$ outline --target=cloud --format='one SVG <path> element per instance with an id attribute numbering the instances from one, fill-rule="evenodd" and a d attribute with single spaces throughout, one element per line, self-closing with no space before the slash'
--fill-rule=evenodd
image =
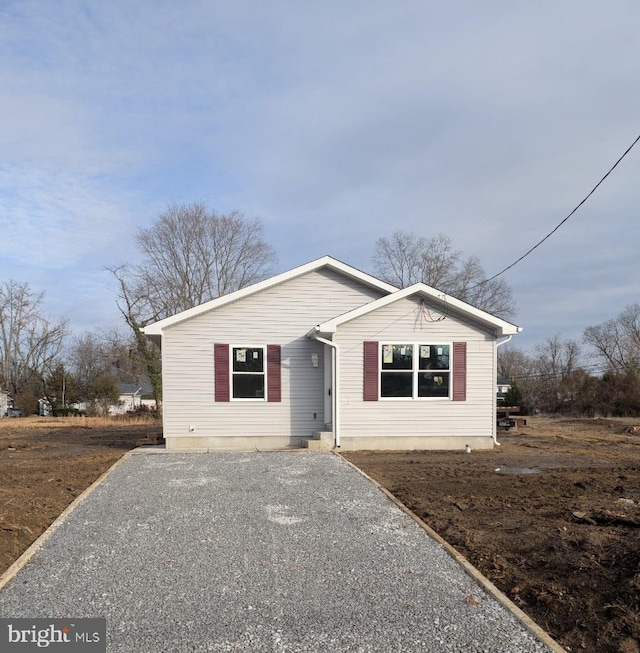
<path id="1" fill-rule="evenodd" d="M 132 235 L 127 223 L 130 208 L 123 209 L 122 201 L 110 201 L 106 190 L 92 179 L 64 171 L 14 166 L 0 168 L 0 229 L 8 246 L 5 250 L 5 261 L 20 266 L 51 270 L 67 268 L 99 262 L 109 250 L 113 253 L 126 251 Z"/>

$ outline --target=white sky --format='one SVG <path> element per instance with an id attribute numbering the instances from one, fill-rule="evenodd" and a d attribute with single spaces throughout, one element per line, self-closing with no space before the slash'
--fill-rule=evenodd
<path id="1" fill-rule="evenodd" d="M 113 283 L 103 267 L 135 259 L 132 237 L 138 227 L 149 225 L 169 203 L 203 202 L 220 212 L 236 209 L 263 218 L 267 237 L 277 250 L 280 271 L 328 254 L 369 272 L 375 240 L 401 228 L 427 237 L 445 232 L 466 255 L 478 255 L 489 276 L 512 262 L 564 218 L 640 133 L 640 2 L 624 1 L 451 2 L 358 0 L 344 1 L 108 0 L 1 0 L 0 5 L 0 279 L 17 279 L 46 292 L 48 313 L 69 319 L 77 331 L 118 323 Z M 526 348 L 550 335 L 579 339 L 585 327 L 609 319 L 639 299 L 640 275 L 640 144 L 591 199 L 554 237 L 505 276 L 515 292 L 524 333 L 514 343 Z"/>

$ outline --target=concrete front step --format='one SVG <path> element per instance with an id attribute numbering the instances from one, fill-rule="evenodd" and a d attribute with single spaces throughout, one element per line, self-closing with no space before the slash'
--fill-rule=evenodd
<path id="1" fill-rule="evenodd" d="M 329 451 L 334 447 L 331 444 L 325 443 L 319 440 L 311 439 L 302 439 L 302 447 L 307 449 L 315 451 Z"/>
<path id="2" fill-rule="evenodd" d="M 303 448 L 307 448 L 311 450 L 330 450 L 334 448 L 334 434 L 330 431 L 315 431 L 312 438 L 302 440 L 301 445 Z"/>

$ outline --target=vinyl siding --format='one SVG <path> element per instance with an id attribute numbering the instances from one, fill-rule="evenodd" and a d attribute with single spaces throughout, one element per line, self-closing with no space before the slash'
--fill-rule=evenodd
<path id="1" fill-rule="evenodd" d="M 384 294 L 330 270 L 322 269 L 301 276 L 168 328 L 162 333 L 164 437 L 278 436 L 310 437 L 313 431 L 323 428 L 324 408 L 324 392 L 323 345 L 304 336 L 315 325 L 380 297 Z M 215 402 L 214 347 L 215 343 L 252 346 L 281 345 L 281 402 L 243 401 Z M 318 353 L 319 365 L 315 369 L 311 363 L 311 353 Z"/>
<path id="2" fill-rule="evenodd" d="M 335 337 L 341 349 L 341 432 L 343 437 L 441 436 L 492 436 L 495 419 L 494 406 L 494 360 L 495 337 L 461 316 L 449 313 L 443 320 L 437 321 L 441 314 L 433 307 L 430 312 L 421 312 L 419 299 L 406 298 L 340 326 Z M 364 341 L 403 343 L 441 344 L 459 342 L 467 342 L 467 376 L 465 401 L 439 400 L 395 400 L 364 401 L 363 346 Z"/>

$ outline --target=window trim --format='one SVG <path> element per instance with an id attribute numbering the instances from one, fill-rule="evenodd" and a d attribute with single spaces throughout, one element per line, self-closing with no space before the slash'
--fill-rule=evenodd
<path id="1" fill-rule="evenodd" d="M 383 401 L 453 401 L 453 363 L 454 349 L 452 341 L 439 341 L 431 343 L 418 341 L 379 341 L 378 346 L 378 400 Z M 422 397 L 418 396 L 418 374 L 428 372 L 436 372 L 439 370 L 419 370 L 419 356 L 414 355 L 420 351 L 419 346 L 449 346 L 449 367 L 441 372 L 449 374 L 448 395 L 445 397 Z M 383 345 L 402 346 L 413 346 L 411 377 L 412 375 L 412 395 L 405 397 L 387 397 L 382 395 L 382 376 L 383 372 L 392 372 L 394 371 L 403 372 L 408 375 L 409 371 L 383 369 Z"/>
<path id="2" fill-rule="evenodd" d="M 267 349 L 267 345 L 257 344 L 252 345 L 244 344 L 229 344 L 229 400 L 233 402 L 268 402 L 268 396 Z M 262 372 L 238 372 L 233 370 L 234 356 L 234 349 L 261 349 L 263 353 L 263 368 Z M 264 381 L 264 390 L 263 397 L 234 397 L 234 375 L 251 375 L 262 374 Z"/>

